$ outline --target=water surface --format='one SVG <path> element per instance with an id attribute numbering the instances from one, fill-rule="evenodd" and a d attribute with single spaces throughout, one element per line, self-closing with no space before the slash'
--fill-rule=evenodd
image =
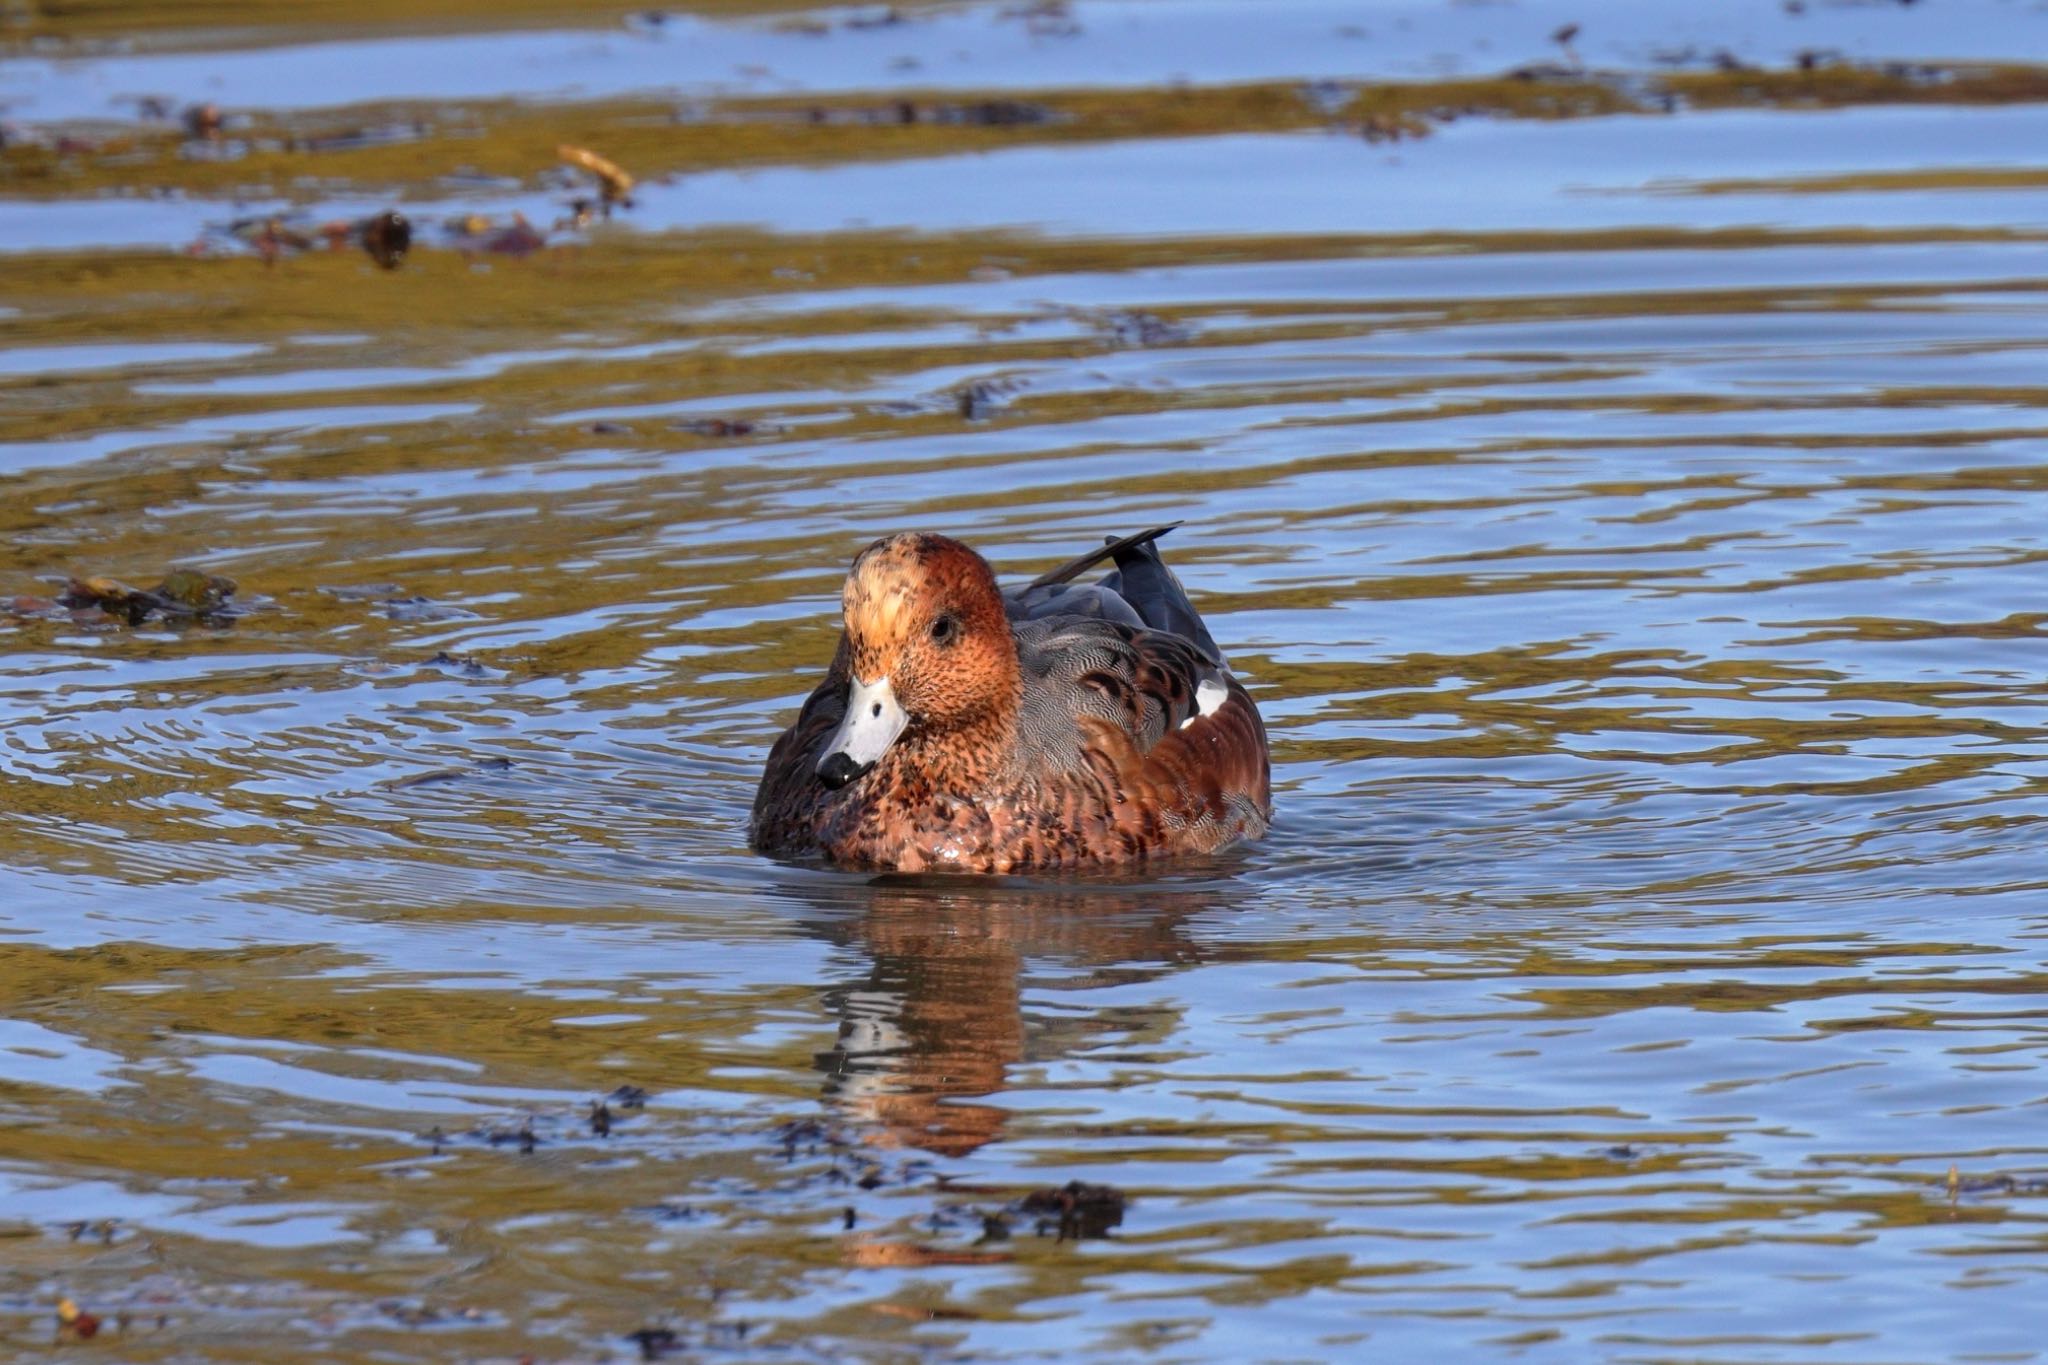
<path id="1" fill-rule="evenodd" d="M 2048 811 L 2043 340 L 2048 18 L 2023 4 L 1735 6 L 1276 3 L 1260 25 L 1200 0 L 639 14 L 442 3 L 305 13 L 166 4 L 143 29 L 97 14 L 15 17 L 0 75 L 0 593 L 0 939 L 0 1329 L 18 1354 L 45 1350 L 69 1295 L 124 1359 L 1411 1359 L 1844 1362 L 2036 1360 L 2048 1247 L 2042 822 Z M 1017 576 L 1163 518 L 1173 561 L 1268 717 L 1279 822 L 1257 848 L 1114 886 L 879 884 L 752 858 L 743 825 L 763 755 L 832 651 L 844 564 L 870 538 L 913 525 L 959 534 Z M 179 565 L 237 580 L 233 619 L 128 622 L 51 604 L 69 574 L 150 586 Z M 1019 1201 L 1075 1179 L 1126 1193 L 1121 1222 L 1064 1239 Z M 614 213 L 554 158 L 559 142 L 598 148 L 641 178 Z M 395 205 L 415 224 L 411 254 L 382 270 L 351 224 Z"/>

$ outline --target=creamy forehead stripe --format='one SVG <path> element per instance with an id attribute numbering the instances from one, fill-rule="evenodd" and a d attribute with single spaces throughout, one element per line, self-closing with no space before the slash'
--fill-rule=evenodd
<path id="1" fill-rule="evenodd" d="M 892 556 L 875 555 L 859 561 L 848 581 L 843 608 L 850 622 L 886 633 L 895 625 L 916 589 L 907 565 Z"/>

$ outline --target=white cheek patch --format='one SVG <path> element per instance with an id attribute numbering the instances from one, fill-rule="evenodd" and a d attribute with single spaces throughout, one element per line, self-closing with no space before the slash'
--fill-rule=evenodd
<path id="1" fill-rule="evenodd" d="M 1186 729 L 1198 720 L 1214 714 L 1228 698 L 1229 692 L 1225 683 L 1218 677 L 1211 675 L 1203 678 L 1198 685 L 1196 692 L 1197 713 L 1183 721 L 1180 728 Z"/>

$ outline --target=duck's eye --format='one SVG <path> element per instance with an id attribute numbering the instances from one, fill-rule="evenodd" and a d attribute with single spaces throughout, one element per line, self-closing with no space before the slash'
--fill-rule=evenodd
<path id="1" fill-rule="evenodd" d="M 950 614 L 942 614 L 933 623 L 930 630 L 930 635 L 933 641 L 941 645 L 951 645 L 958 639 L 960 632 L 959 620 Z"/>

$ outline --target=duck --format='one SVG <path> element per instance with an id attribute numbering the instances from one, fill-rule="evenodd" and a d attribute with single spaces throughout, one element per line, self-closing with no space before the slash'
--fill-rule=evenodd
<path id="1" fill-rule="evenodd" d="M 840 597 L 844 626 L 828 669 L 770 753 L 751 811 L 749 846 L 767 857 L 876 873 L 1017 874 L 1111 868 L 1218 850 L 1263 836 L 1271 825 L 1270 754 L 1262 718 L 1155 544 L 1172 524 L 1119 537 L 1007 592 L 983 557 L 960 540 L 929 532 L 903 532 L 876 540 L 854 558 Z M 1076 581 L 1105 560 L 1114 567 L 1095 582 Z"/>

